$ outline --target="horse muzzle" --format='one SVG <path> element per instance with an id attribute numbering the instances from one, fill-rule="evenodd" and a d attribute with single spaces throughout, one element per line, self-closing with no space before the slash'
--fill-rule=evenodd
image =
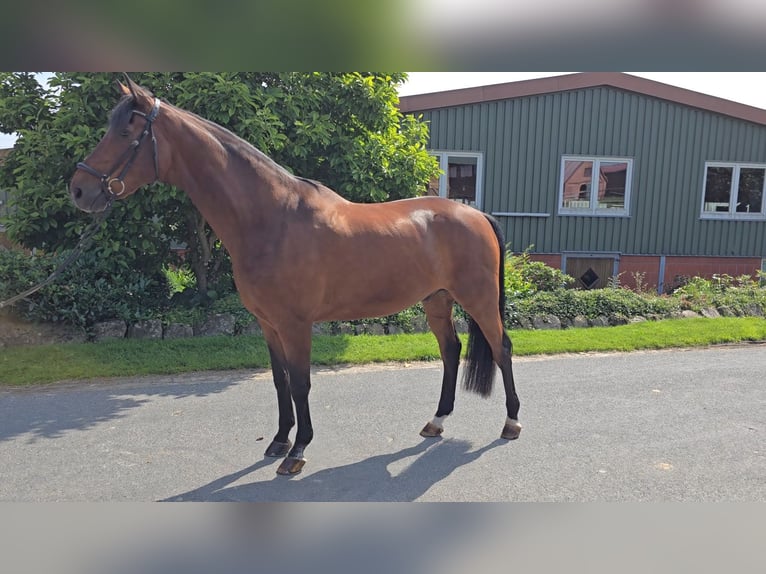
<path id="1" fill-rule="evenodd" d="M 70 195 L 77 208 L 88 213 L 97 213 L 105 211 L 117 195 L 106 191 L 99 185 L 88 185 L 78 184 L 77 177 L 70 183 Z M 124 183 L 119 180 L 119 184 L 114 186 L 119 192 L 124 193 Z"/>

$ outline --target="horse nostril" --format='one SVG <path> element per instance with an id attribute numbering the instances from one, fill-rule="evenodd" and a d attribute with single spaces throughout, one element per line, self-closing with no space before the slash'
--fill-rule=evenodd
<path id="1" fill-rule="evenodd" d="M 83 193 L 81 188 L 78 187 L 73 190 L 73 196 L 75 199 L 79 199 L 82 197 L 82 193 Z"/>

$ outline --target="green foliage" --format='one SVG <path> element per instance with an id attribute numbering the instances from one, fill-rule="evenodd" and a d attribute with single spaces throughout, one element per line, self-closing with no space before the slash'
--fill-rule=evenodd
<path id="1" fill-rule="evenodd" d="M 51 112 L 45 98 L 45 91 L 37 81 L 33 73 L 25 72 L 12 73 L 4 72 L 0 74 L 0 132 L 11 133 L 23 130 L 32 129 L 37 125 L 49 120 Z"/>
<path id="2" fill-rule="evenodd" d="M 274 159 L 299 175 L 320 181 L 350 200 L 364 202 L 376 202 L 420 195 L 427 184 L 439 171 L 436 161 L 426 150 L 428 131 L 425 123 L 398 110 L 397 86 L 406 78 L 403 74 L 319 73 L 279 74 L 273 93 L 278 102 L 282 133 L 291 145 L 281 145 L 272 151 Z"/>
<path id="3" fill-rule="evenodd" d="M 527 300 L 540 292 L 549 292 L 560 290 L 574 282 L 573 278 L 565 274 L 561 270 L 550 267 L 541 262 L 531 260 L 528 249 L 515 256 L 509 249 L 506 254 L 505 269 L 506 319 L 510 324 L 518 324 L 521 316 L 527 312 L 520 303 Z"/>
<path id="4" fill-rule="evenodd" d="M 355 201 L 377 201 L 417 195 L 438 171 L 435 160 L 426 152 L 427 125 L 398 111 L 396 88 L 405 78 L 405 74 L 339 73 L 266 73 L 154 72 L 134 74 L 133 78 L 161 98 L 226 127 L 299 175 L 316 179 Z M 118 100 L 114 73 L 54 73 L 48 87 L 39 86 L 30 73 L 0 73 L 0 129 L 20 133 L 14 149 L 0 168 L 0 187 L 11 190 L 10 215 L 4 222 L 9 238 L 23 246 L 53 252 L 73 247 L 89 218 L 78 211 L 68 197 L 67 186 L 77 162 L 85 158 L 104 134 L 109 112 Z M 130 268 L 148 276 L 160 275 L 163 267 L 173 262 L 168 250 L 172 241 L 187 243 L 189 265 L 195 275 L 197 288 L 204 297 L 233 290 L 231 266 L 223 246 L 185 195 L 172 187 L 156 184 L 117 206 L 94 240 L 94 255 L 111 263 L 115 277 Z"/>
<path id="5" fill-rule="evenodd" d="M 168 283 L 169 295 L 171 296 L 177 293 L 181 293 L 188 289 L 193 288 L 196 284 L 195 276 L 187 266 L 163 266 L 163 272 Z"/>
<path id="6" fill-rule="evenodd" d="M 130 322 L 151 317 L 167 298 L 163 296 L 166 288 L 161 278 L 148 276 L 129 269 L 115 273 L 111 263 L 91 252 L 83 254 L 64 270 L 57 280 L 15 305 L 17 312 L 29 319 L 44 322 L 69 324 L 88 331 L 95 322 L 117 318 Z M 0 300 L 8 298 L 37 284 L 48 276 L 69 252 L 62 252 L 60 256 L 46 255 L 27 255 L 19 251 L 0 249 Z"/>
<path id="7" fill-rule="evenodd" d="M 766 288 L 760 284 L 760 280 L 747 275 L 743 275 L 735 278 L 727 274 L 716 274 L 709 279 L 697 277 L 687 280 L 685 284 L 674 291 L 673 297 L 677 299 L 683 307 L 697 311 L 706 307 L 727 308 L 734 314 L 739 315 L 746 314 L 748 306 L 756 305 L 766 312 Z"/>
<path id="8" fill-rule="evenodd" d="M 551 291 L 565 287 L 573 283 L 574 279 L 560 270 L 546 265 L 542 262 L 531 260 L 529 252 L 531 247 L 520 254 L 514 255 L 508 250 L 505 263 L 505 287 L 507 298 L 513 299 L 521 297 L 527 297 L 539 291 Z"/>
<path id="9" fill-rule="evenodd" d="M 539 292 L 517 303 L 516 310 L 518 316 L 530 316 L 546 314 L 553 314 L 560 318 L 571 319 L 578 315 L 590 318 L 601 316 L 619 316 L 628 317 L 640 315 L 664 315 L 679 308 L 678 302 L 670 298 L 639 294 L 627 289 L 613 289 L 585 290 L 563 289 L 546 292 Z"/>
<path id="10" fill-rule="evenodd" d="M 71 248 L 91 218 L 74 207 L 67 194 L 67 183 L 74 171 L 76 162 L 85 157 L 104 133 L 103 125 L 115 100 L 111 76 L 104 74 L 82 74 L 60 73 L 52 76 L 50 87 L 26 88 L 36 109 L 19 108 L 16 119 L 20 136 L 10 154 L 0 168 L 0 186 L 11 190 L 9 216 L 3 221 L 10 239 L 22 245 L 51 252 Z M 119 204 L 96 235 L 91 250 L 99 257 L 111 262 L 115 273 L 133 269 L 151 275 L 156 272 L 167 254 L 167 239 L 164 232 L 164 221 L 160 216 L 152 217 L 152 213 L 164 214 L 154 194 L 149 193 L 128 204 Z M 0 115 L 14 103 L 14 97 L 2 97 L 9 93 L 19 93 L 35 79 L 20 73 L 2 73 L 0 82 L 5 88 L 0 96 Z M 4 125 L 11 124 L 11 118 L 2 120 Z"/>

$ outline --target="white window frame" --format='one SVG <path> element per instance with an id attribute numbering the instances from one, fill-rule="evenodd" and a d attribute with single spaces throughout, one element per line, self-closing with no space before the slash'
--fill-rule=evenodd
<path id="1" fill-rule="evenodd" d="M 557 211 L 558 215 L 573 216 L 618 217 L 629 217 L 632 188 L 633 158 L 623 157 L 601 156 L 562 155 L 560 165 Z M 608 208 L 598 208 L 598 176 L 601 162 L 621 162 L 627 164 L 624 205 L 624 209 Z M 567 161 L 592 162 L 593 167 L 591 177 L 588 206 L 579 208 L 564 207 L 565 166 Z"/>
<path id="2" fill-rule="evenodd" d="M 762 193 L 761 208 L 761 212 L 737 212 L 736 208 L 739 189 L 740 168 L 763 169 L 766 173 L 766 164 L 761 164 L 738 162 L 729 162 L 709 161 L 705 163 L 702 178 L 702 188 L 700 208 L 700 219 L 749 220 L 762 220 L 766 219 L 766 175 L 764 178 L 764 189 Z M 705 211 L 705 197 L 707 178 L 707 172 L 709 167 L 718 167 L 733 168 L 730 192 L 729 210 L 724 212 L 712 211 Z"/>
<path id="3" fill-rule="evenodd" d="M 476 194 L 475 207 L 481 211 L 483 203 L 483 153 L 479 152 L 474 152 L 443 150 L 427 150 L 430 154 L 438 159 L 442 173 L 439 178 L 438 192 L 440 197 L 447 198 L 448 188 L 448 179 L 449 175 L 448 162 L 449 157 L 476 159 Z"/>

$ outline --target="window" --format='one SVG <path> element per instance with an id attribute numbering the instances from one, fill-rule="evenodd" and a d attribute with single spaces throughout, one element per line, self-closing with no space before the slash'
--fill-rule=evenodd
<path id="1" fill-rule="evenodd" d="M 766 165 L 708 162 L 705 166 L 705 174 L 701 218 L 712 218 L 763 219 L 766 215 L 765 205 L 763 199 L 766 180 Z"/>
<path id="2" fill-rule="evenodd" d="M 439 161 L 443 174 L 437 179 L 432 180 L 429 184 L 427 194 L 445 197 L 480 208 L 481 204 L 482 158 L 481 153 L 465 152 L 431 152 Z"/>
<path id="3" fill-rule="evenodd" d="M 582 215 L 627 216 L 630 202 L 630 193 L 632 174 L 632 159 L 619 158 L 563 156 L 561 166 L 561 185 L 559 195 L 559 215 Z"/>

